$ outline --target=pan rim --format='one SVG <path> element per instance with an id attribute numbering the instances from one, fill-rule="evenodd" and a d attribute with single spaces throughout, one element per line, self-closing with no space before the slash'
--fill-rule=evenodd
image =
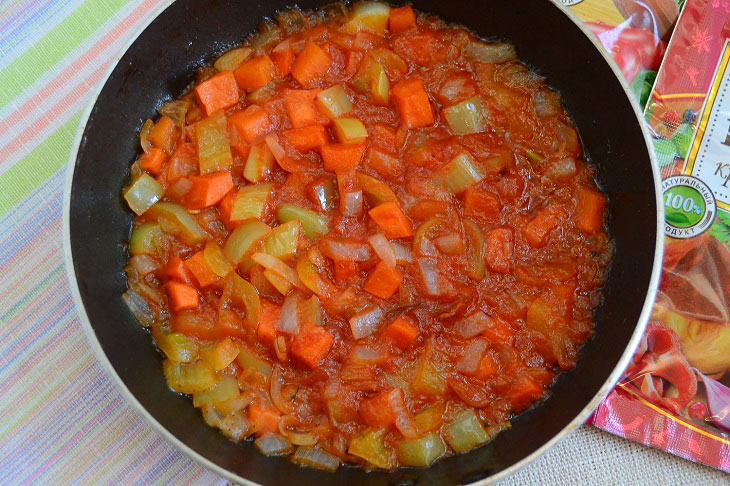
<path id="1" fill-rule="evenodd" d="M 140 36 L 175 0 L 165 0 L 134 32 L 110 64 L 107 70 L 94 88 L 88 104 L 82 114 L 66 166 L 67 171 L 64 189 L 62 221 L 64 258 L 66 273 L 76 312 L 87 340 L 94 354 L 129 405 L 175 448 L 201 465 L 228 480 L 247 485 L 254 486 L 258 484 L 218 465 L 190 447 L 160 424 L 132 393 L 118 374 L 101 346 L 87 313 L 80 293 L 71 246 L 70 216 L 71 194 L 76 165 L 84 133 L 94 107 L 104 86 L 124 55 Z M 642 132 L 651 164 L 656 204 L 656 237 L 654 258 L 646 296 L 635 328 L 623 353 L 611 373 L 595 395 L 577 415 L 555 435 L 535 451 L 499 472 L 470 484 L 474 486 L 484 486 L 502 480 L 536 459 L 570 434 L 586 420 L 615 385 L 621 377 L 639 343 L 650 317 L 651 311 L 657 292 L 663 258 L 664 240 L 664 213 L 661 192 L 661 179 L 649 132 L 628 84 L 613 59 L 608 55 L 595 37 L 577 16 L 561 4 L 559 0 L 546 0 L 570 19 L 595 47 L 613 72 L 630 103 Z"/>

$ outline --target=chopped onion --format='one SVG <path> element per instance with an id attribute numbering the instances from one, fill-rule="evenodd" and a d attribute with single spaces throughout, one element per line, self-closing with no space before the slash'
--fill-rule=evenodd
<path id="1" fill-rule="evenodd" d="M 380 307 L 370 306 L 354 315 L 349 321 L 354 339 L 360 339 L 366 337 L 373 333 L 377 328 L 384 315 L 383 311 Z"/>
<path id="2" fill-rule="evenodd" d="M 362 191 L 354 191 L 341 194 L 340 199 L 340 207 L 343 215 L 349 217 L 356 216 L 362 213 L 363 205 L 363 196 Z"/>
<path id="3" fill-rule="evenodd" d="M 254 253 L 251 257 L 252 260 L 266 268 L 271 270 L 277 273 L 289 281 L 293 285 L 299 288 L 304 287 L 295 270 L 287 265 L 282 261 L 274 256 L 262 253 Z"/>
<path id="4" fill-rule="evenodd" d="M 308 466 L 333 472 L 337 470 L 340 464 L 339 459 L 333 455 L 316 446 L 300 446 L 290 458 L 293 462 Z"/>
<path id="5" fill-rule="evenodd" d="M 266 455 L 283 455 L 290 454 L 293 450 L 293 446 L 286 440 L 277 434 L 267 433 L 262 436 L 254 440 L 254 444 L 260 452 Z"/>
<path id="6" fill-rule="evenodd" d="M 204 260 L 211 271 L 219 277 L 226 277 L 234 269 L 234 265 L 230 261 L 223 252 L 221 248 L 216 243 L 211 240 L 209 240 L 204 248 L 203 253 Z"/>
<path id="7" fill-rule="evenodd" d="M 508 43 L 497 43 L 471 42 L 466 47 L 466 52 L 478 61 L 492 63 L 500 63 L 513 60 L 517 60 L 517 55 L 513 45 Z"/>
<path id="8" fill-rule="evenodd" d="M 541 116 L 554 116 L 560 114 L 561 106 L 560 98 L 558 93 L 548 89 L 542 89 L 533 93 L 532 98 L 536 113 Z"/>
<path id="9" fill-rule="evenodd" d="M 575 175 L 576 171 L 576 164 L 575 159 L 571 157 L 568 157 L 563 159 L 550 163 L 545 172 L 545 176 L 552 180 L 561 180 Z"/>
<path id="10" fill-rule="evenodd" d="M 426 290 L 429 295 L 441 295 L 440 276 L 438 272 L 436 259 L 430 258 L 419 258 L 417 262 Z"/>
<path id="11" fill-rule="evenodd" d="M 163 104 L 157 112 L 162 116 L 166 116 L 170 118 L 177 127 L 184 127 L 186 114 L 190 104 L 188 101 L 176 100 L 167 100 Z"/>
<path id="12" fill-rule="evenodd" d="M 277 336 L 274 342 L 274 349 L 278 360 L 283 363 L 288 363 L 288 354 L 287 349 L 286 340 L 284 336 Z"/>
<path id="13" fill-rule="evenodd" d="M 299 422 L 292 415 L 287 415 L 282 418 L 279 423 L 279 431 L 283 437 L 287 438 L 291 444 L 298 446 L 314 446 L 318 441 L 318 436 L 308 431 L 304 431 L 296 430 L 293 425 Z"/>
<path id="14" fill-rule="evenodd" d="M 412 254 L 409 248 L 397 242 L 391 242 L 391 245 L 394 251 L 396 258 L 396 262 L 399 264 L 411 263 L 413 259 Z"/>
<path id="15" fill-rule="evenodd" d="M 366 243 L 350 239 L 343 239 L 330 236 L 326 236 L 320 240 L 320 249 L 324 255 L 334 260 L 355 261 L 359 262 L 363 261 L 367 261 L 372 258 L 372 254 L 370 250 L 370 246 Z"/>
<path id="16" fill-rule="evenodd" d="M 464 253 L 466 249 L 464 242 L 460 236 L 456 233 L 452 233 L 447 235 L 441 236 L 435 239 L 435 243 L 441 252 L 448 255 L 455 255 Z"/>
<path id="17" fill-rule="evenodd" d="M 385 348 L 364 346 L 357 346 L 353 348 L 351 356 L 351 362 L 360 365 L 365 365 L 380 364 L 387 360 L 388 354 Z"/>
<path id="18" fill-rule="evenodd" d="M 148 327 L 154 322 L 154 314 L 144 298 L 132 290 L 128 290 L 122 294 L 122 298 L 132 314 L 143 327 Z"/>
<path id="19" fill-rule="evenodd" d="M 468 339 L 477 336 L 492 326 L 491 318 L 481 311 L 477 311 L 457 323 L 451 329 L 460 336 Z"/>
<path id="20" fill-rule="evenodd" d="M 294 406 L 291 400 L 288 400 L 282 396 L 282 377 L 281 368 L 278 366 L 274 366 L 270 381 L 270 394 L 272 403 L 284 414 L 294 414 Z"/>
<path id="21" fill-rule="evenodd" d="M 156 270 L 160 267 L 159 263 L 153 258 L 149 255 L 145 254 L 140 254 L 131 257 L 129 261 L 130 264 L 136 271 L 140 276 L 144 276 Z"/>
<path id="22" fill-rule="evenodd" d="M 223 419 L 223 415 L 217 409 L 215 406 L 209 404 L 207 405 L 203 405 L 200 409 L 204 420 L 209 426 L 216 427 L 221 423 L 219 422 Z"/>
<path id="23" fill-rule="evenodd" d="M 377 233 L 369 238 L 368 241 L 377 255 L 388 267 L 393 268 L 396 266 L 396 255 L 393 247 L 386 237 L 381 233 Z"/>
<path id="24" fill-rule="evenodd" d="M 180 200 L 188 193 L 192 186 L 192 182 L 186 177 L 182 177 L 174 184 L 167 189 L 167 195 L 171 198 L 175 200 Z"/>
<path id="25" fill-rule="evenodd" d="M 218 427 L 223 433 L 225 435 L 232 440 L 237 443 L 243 440 L 249 433 L 250 423 L 247 418 L 240 413 L 235 413 L 225 417 L 219 422 Z"/>
<path id="26" fill-rule="evenodd" d="M 142 126 L 140 132 L 140 143 L 142 148 L 145 152 L 149 152 L 152 147 L 152 143 L 149 140 L 149 136 L 152 129 L 154 125 L 154 123 L 151 119 L 147 119 Z"/>
<path id="27" fill-rule="evenodd" d="M 462 373 L 475 373 L 486 350 L 487 342 L 483 339 L 475 339 L 468 343 L 464 350 L 462 357 L 456 364 L 455 369 Z"/>
<path id="28" fill-rule="evenodd" d="M 295 335 L 299 333 L 298 310 L 298 305 L 300 298 L 298 293 L 290 293 L 286 298 L 282 307 L 279 323 L 279 330 L 285 333 Z"/>

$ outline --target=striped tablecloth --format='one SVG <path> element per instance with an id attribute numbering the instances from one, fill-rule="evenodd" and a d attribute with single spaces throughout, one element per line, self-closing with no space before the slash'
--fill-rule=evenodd
<path id="1" fill-rule="evenodd" d="M 165 2 L 161 0 L 0 0 L 0 484 L 225 484 L 223 480 L 179 453 L 130 409 L 93 356 L 79 325 L 65 276 L 61 234 L 62 195 L 66 165 L 82 111 L 92 91 L 122 46 Z M 607 484 L 622 480 L 652 484 L 725 482 L 727 478 L 720 473 L 610 436 L 585 426 L 503 484 L 595 484 Z"/>

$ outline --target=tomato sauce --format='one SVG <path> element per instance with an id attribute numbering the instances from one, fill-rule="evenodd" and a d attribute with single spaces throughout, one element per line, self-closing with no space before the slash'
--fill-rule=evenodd
<path id="1" fill-rule="evenodd" d="M 162 366 L 171 389 L 191 395 L 206 421 L 237 442 L 253 435 L 257 447 L 266 454 L 289 454 L 297 463 L 333 470 L 343 461 L 386 470 L 401 466 L 427 466 L 442 456 L 466 451 L 489 441 L 516 415 L 544 397 L 557 373 L 572 368 L 591 330 L 613 248 L 604 226 L 605 197 L 595 184 L 593 168 L 583 160 L 580 140 L 555 91 L 521 63 L 510 43 L 485 43 L 466 30 L 403 8 L 366 1 L 351 12 L 287 12 L 244 45 L 219 56 L 180 100 L 165 103 L 156 122 L 148 121 L 141 130 L 143 154 L 132 166 L 132 182 L 124 196 L 137 215 L 130 240 L 129 291 L 122 296 L 138 319 L 149 328 L 165 358 Z"/>

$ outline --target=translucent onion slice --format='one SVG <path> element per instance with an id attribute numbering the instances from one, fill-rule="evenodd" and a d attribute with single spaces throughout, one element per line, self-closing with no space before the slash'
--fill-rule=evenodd
<path id="1" fill-rule="evenodd" d="M 286 298 L 282 307 L 279 323 L 279 329 L 280 331 L 288 334 L 295 335 L 299 333 L 299 321 L 298 310 L 300 298 L 299 293 L 290 293 Z"/>
<path id="2" fill-rule="evenodd" d="M 298 288 L 303 288 L 303 284 L 295 270 L 279 259 L 271 255 L 263 253 L 255 253 L 250 257 L 253 261 L 272 271 L 277 273 L 286 279 L 294 286 Z"/>
<path id="3" fill-rule="evenodd" d="M 160 265 L 154 258 L 147 254 L 140 254 L 130 257 L 129 263 L 133 268 L 140 276 L 144 276 L 160 268 Z"/>
<path id="4" fill-rule="evenodd" d="M 281 369 L 279 366 L 275 366 L 272 372 L 270 383 L 270 396 L 273 404 L 283 413 L 289 415 L 294 414 L 294 406 L 291 400 L 287 400 L 282 394 L 282 389 L 283 381 Z"/>
<path id="5" fill-rule="evenodd" d="M 413 262 L 413 257 L 410 249 L 406 246 L 400 243 L 396 242 L 390 242 L 395 254 L 397 264 L 404 264 Z"/>
<path id="6" fill-rule="evenodd" d="M 152 129 L 154 125 L 154 123 L 151 119 L 147 119 L 142 126 L 140 130 L 140 143 L 142 148 L 145 152 L 149 152 L 152 147 L 152 143 L 149 140 L 149 136 Z"/>
<path id="7" fill-rule="evenodd" d="M 345 239 L 329 236 L 325 236 L 320 242 L 320 249 L 324 255 L 334 260 L 349 261 L 355 261 L 360 262 L 372 259 L 372 253 L 368 244 L 363 242 L 351 239 Z"/>
<path id="8" fill-rule="evenodd" d="M 370 306 L 356 314 L 349 320 L 353 336 L 356 339 L 360 339 L 368 336 L 376 330 L 384 316 L 384 312 L 380 307 L 374 306 Z"/>
<path id="9" fill-rule="evenodd" d="M 254 440 L 254 444 L 260 452 L 266 455 L 283 455 L 290 454 L 294 449 L 290 442 L 277 434 L 267 433 Z"/>
<path id="10" fill-rule="evenodd" d="M 340 464 L 339 459 L 333 455 L 316 446 L 300 446 L 290 458 L 293 462 L 304 465 L 324 470 L 333 472 L 337 470 Z"/>
<path id="11" fill-rule="evenodd" d="M 381 233 L 377 233 L 369 238 L 368 241 L 377 255 L 388 267 L 393 268 L 396 266 L 397 260 L 394 248 L 385 236 Z"/>
<path id="12" fill-rule="evenodd" d="M 125 303 L 136 320 L 144 327 L 148 327 L 154 322 L 154 314 L 144 298 L 132 290 L 128 290 L 122 294 L 122 299 Z"/>

